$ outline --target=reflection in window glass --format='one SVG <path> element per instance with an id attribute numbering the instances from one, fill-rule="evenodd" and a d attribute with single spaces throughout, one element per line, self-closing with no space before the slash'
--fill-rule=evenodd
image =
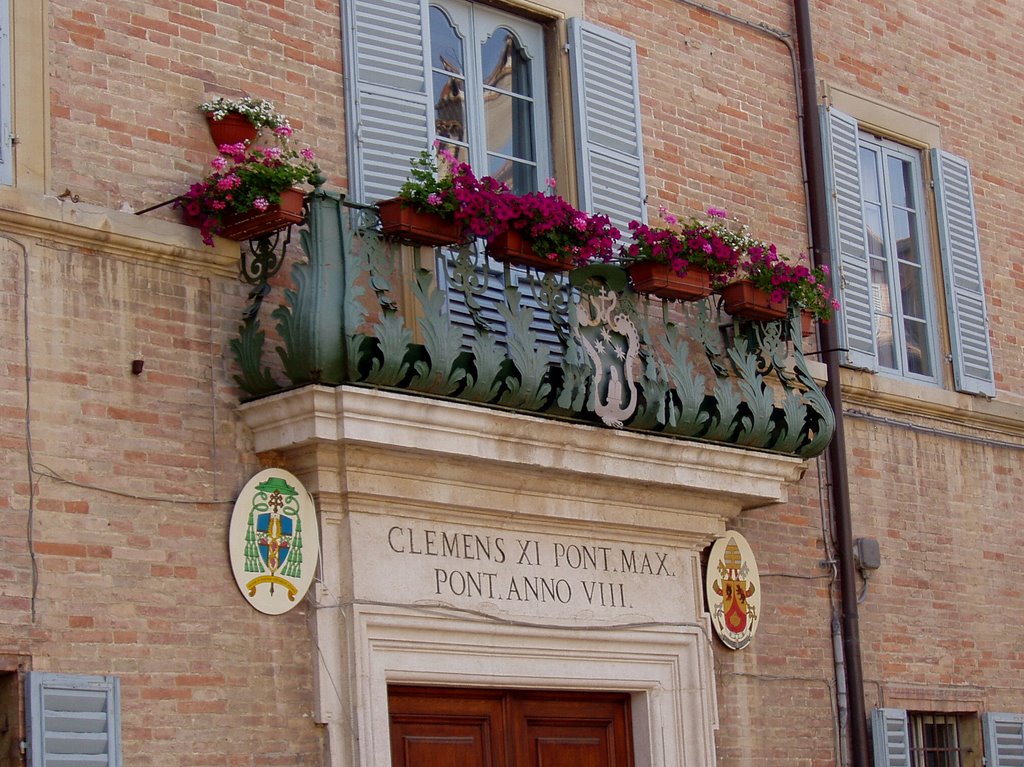
<path id="1" fill-rule="evenodd" d="M 489 167 L 493 175 L 506 183 L 518 194 L 538 189 L 538 179 L 534 167 L 536 159 L 536 140 L 533 129 L 534 120 L 530 68 L 530 64 L 516 38 L 507 28 L 499 27 L 481 44 L 481 59 L 483 67 L 483 97 L 485 108 L 484 121 L 485 125 Z"/>
<path id="2" fill-rule="evenodd" d="M 433 89 L 435 95 L 434 114 L 436 135 L 458 159 L 468 160 L 468 146 L 466 89 L 464 55 L 464 45 L 447 15 L 437 7 L 432 6 L 430 10 L 430 36 Z"/>

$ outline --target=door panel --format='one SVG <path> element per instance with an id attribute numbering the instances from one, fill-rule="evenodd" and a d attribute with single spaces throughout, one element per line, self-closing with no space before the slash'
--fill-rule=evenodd
<path id="1" fill-rule="evenodd" d="M 392 767 L 608 767 L 633 767 L 629 694 L 466 689 L 393 686 L 389 690 Z"/>

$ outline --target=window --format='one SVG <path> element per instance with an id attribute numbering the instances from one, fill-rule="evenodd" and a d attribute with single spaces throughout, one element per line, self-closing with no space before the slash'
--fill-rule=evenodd
<path id="1" fill-rule="evenodd" d="M 477 169 L 504 179 L 518 192 L 541 189 L 552 167 L 552 119 L 547 106 L 549 91 L 560 93 L 559 68 L 545 58 L 546 43 L 557 32 L 554 21 L 546 24 L 467 0 L 354 0 L 344 4 L 350 198 L 368 203 L 394 195 L 407 176 L 410 160 L 438 139 L 458 149 Z M 635 44 L 627 38 L 579 19 L 570 19 L 568 30 L 577 174 L 576 191 L 582 207 L 607 214 L 623 230 L 630 219 L 646 219 Z"/>
<path id="2" fill-rule="evenodd" d="M 25 681 L 27 726 L 28 734 L 27 767 L 44 767 L 58 763 L 67 767 L 121 767 L 119 681 L 116 677 L 67 675 L 29 671 Z"/>
<path id="3" fill-rule="evenodd" d="M 919 153 L 884 139 L 861 132 L 859 143 L 861 174 L 861 202 L 864 219 L 872 311 L 875 319 L 877 363 L 880 368 L 908 376 L 935 380 L 934 348 L 934 323 L 929 297 L 932 293 L 927 246 L 922 233 L 923 211 L 923 189 Z"/>
<path id="4" fill-rule="evenodd" d="M 916 767 L 962 767 L 958 719 L 957 715 L 941 714 L 912 714 L 910 716 L 910 747 L 912 762 Z"/>
<path id="5" fill-rule="evenodd" d="M 994 397 L 995 390 L 969 164 L 962 158 L 934 149 L 926 153 L 864 130 L 854 118 L 830 107 L 823 118 L 828 139 L 827 162 L 832 204 L 830 223 L 838 291 L 841 295 L 840 331 L 847 364 L 925 382 L 943 384 L 937 283 L 930 246 L 937 232 L 955 387 L 961 391 Z M 938 221 L 929 225 L 930 201 L 925 192 L 926 156 L 929 161 Z"/>
<path id="6" fill-rule="evenodd" d="M 543 29 L 539 24 L 463 0 L 439 0 L 429 5 L 429 46 L 433 95 L 434 135 L 458 157 L 499 180 L 518 193 L 539 189 L 550 172 Z"/>
<path id="7" fill-rule="evenodd" d="M 881 708 L 872 710 L 872 734 L 875 767 L 981 767 L 1009 767 L 1024 764 L 1024 715 L 991 713 L 981 716 L 981 731 L 979 738 L 979 721 L 977 715 L 958 713 L 915 712 L 892 708 Z"/>

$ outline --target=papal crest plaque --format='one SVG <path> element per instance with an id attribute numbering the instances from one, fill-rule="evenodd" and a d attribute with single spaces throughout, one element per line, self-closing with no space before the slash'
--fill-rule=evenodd
<path id="1" fill-rule="evenodd" d="M 742 649 L 749 645 L 757 629 L 761 604 L 761 588 L 757 566 L 752 549 L 744 537 L 737 532 L 731 531 L 714 543 L 708 559 L 706 578 L 706 595 L 714 629 L 725 646 L 734 650 Z"/>
<path id="2" fill-rule="evenodd" d="M 234 578 L 245 599 L 260 612 L 273 615 L 285 613 L 300 603 L 312 582 L 317 563 L 319 544 L 318 526 L 313 499 L 296 477 L 282 469 L 266 469 L 253 476 L 241 490 L 233 509 L 229 531 L 229 555 Z"/>

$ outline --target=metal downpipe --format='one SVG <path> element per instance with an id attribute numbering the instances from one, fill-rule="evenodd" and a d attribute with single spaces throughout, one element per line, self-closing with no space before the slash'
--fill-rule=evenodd
<path id="1" fill-rule="evenodd" d="M 840 378 L 839 341 L 836 323 L 819 323 L 828 377 L 825 394 L 835 415 L 835 431 L 828 449 L 828 459 L 835 540 L 840 589 L 842 638 L 848 696 L 850 754 L 852 767 L 869 767 L 869 746 L 861 656 L 849 487 Z M 828 207 L 821 126 L 814 104 L 818 102 L 809 6 L 809 0 L 794 0 L 794 6 L 800 67 L 800 82 L 805 105 L 801 128 L 806 152 L 812 255 L 814 262 L 835 272 L 829 240 Z"/>

